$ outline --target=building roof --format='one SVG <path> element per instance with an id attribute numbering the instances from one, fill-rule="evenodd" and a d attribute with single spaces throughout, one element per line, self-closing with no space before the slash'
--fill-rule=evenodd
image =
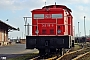
<path id="1" fill-rule="evenodd" d="M 14 30 L 18 30 L 18 29 L 8 24 L 7 24 L 4 22 L 0 20 L 0 24 L 5 25 L 7 27 L 9 28 L 7 29 Z"/>

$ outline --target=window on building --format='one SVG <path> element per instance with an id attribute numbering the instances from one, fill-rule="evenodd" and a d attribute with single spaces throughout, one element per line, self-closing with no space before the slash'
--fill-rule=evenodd
<path id="1" fill-rule="evenodd" d="M 62 18 L 64 16 L 61 14 L 52 14 L 52 18 Z"/>
<path id="2" fill-rule="evenodd" d="M 50 29 L 50 34 L 54 34 L 54 29 Z"/>
<path id="3" fill-rule="evenodd" d="M 44 28 L 42 31 L 42 34 L 46 34 L 46 30 Z"/>
<path id="4" fill-rule="evenodd" d="M 34 19 L 44 19 L 44 14 L 34 14 Z"/>

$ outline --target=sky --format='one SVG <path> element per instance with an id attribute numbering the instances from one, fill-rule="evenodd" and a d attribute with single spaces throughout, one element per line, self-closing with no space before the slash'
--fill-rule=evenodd
<path id="1" fill-rule="evenodd" d="M 79 34 L 78 33 L 78 21 L 79 23 L 79 31 L 81 32 L 80 36 L 84 36 L 84 16 L 86 17 L 85 19 L 86 33 L 88 35 L 89 35 L 90 25 L 89 26 L 90 22 L 90 16 L 89 18 L 90 14 L 89 12 L 90 10 L 90 6 L 89 8 L 90 4 L 90 1 L 88 0 L 0 0 L 0 20 L 4 21 L 5 23 L 9 24 L 14 27 L 17 28 L 19 27 L 20 29 L 20 31 L 17 31 L 9 32 L 9 37 L 11 38 L 15 38 L 19 37 L 24 38 L 25 34 L 25 30 L 24 25 L 25 23 L 23 17 L 31 17 L 31 12 L 33 9 L 42 8 L 44 5 L 45 7 L 45 3 L 46 1 L 46 5 L 53 5 L 55 4 L 55 1 L 57 5 L 64 5 L 71 9 L 72 11 L 73 19 L 73 23 L 75 27 L 75 35 Z M 28 19 L 28 23 L 32 24 L 30 23 L 32 22 L 31 19 Z M 31 36 L 31 31 L 32 31 L 30 26 L 30 34 Z M 8 20 L 8 21 L 5 20 L 9 19 Z"/>

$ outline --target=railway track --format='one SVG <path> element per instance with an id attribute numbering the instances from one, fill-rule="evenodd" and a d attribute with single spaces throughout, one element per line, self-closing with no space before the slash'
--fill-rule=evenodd
<path id="1" fill-rule="evenodd" d="M 54 56 L 50 58 L 50 54 L 49 56 L 38 56 L 34 58 L 30 59 L 31 60 L 54 60 L 58 58 L 59 57 L 61 56 L 59 55 L 54 55 Z"/>
<path id="2" fill-rule="evenodd" d="M 38 56 L 32 59 L 29 60 L 78 60 L 89 53 L 90 53 L 90 44 L 88 45 L 84 45 L 84 47 L 80 48 L 77 49 L 77 50 L 73 48 L 68 50 L 65 54 L 61 56 L 60 54 L 50 54 L 46 55 Z M 81 45 L 80 44 L 80 46 L 81 46 Z"/>
<path id="3" fill-rule="evenodd" d="M 59 58 L 60 57 L 62 56 L 58 53 L 52 53 L 54 54 L 49 54 L 37 56 L 29 60 L 55 60 Z M 72 50 L 70 49 L 65 53 L 67 53 Z"/>
<path id="4" fill-rule="evenodd" d="M 67 50 L 66 51 L 62 57 L 60 54 L 51 54 L 39 56 L 37 56 L 29 60 L 61 60 L 65 55 L 70 53 L 74 53 L 76 49 L 74 48 Z M 82 50 L 84 49 L 81 49 L 81 47 L 77 49 L 78 51 L 78 49 Z M 64 60 L 65 60 L 65 59 L 64 58 Z"/>
<path id="5" fill-rule="evenodd" d="M 88 48 L 83 48 L 79 50 L 70 52 L 65 54 L 65 55 L 62 56 L 57 59 L 58 60 L 76 60 L 74 59 L 78 60 L 79 59 L 90 52 L 90 47 Z"/>

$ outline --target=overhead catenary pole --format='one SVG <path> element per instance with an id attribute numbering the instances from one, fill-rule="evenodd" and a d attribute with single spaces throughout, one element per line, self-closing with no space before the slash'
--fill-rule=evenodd
<path id="1" fill-rule="evenodd" d="M 22 17 L 24 18 L 25 26 L 24 24 L 25 28 L 25 38 L 26 36 L 26 30 L 27 22 L 27 18 L 33 18 L 31 17 Z"/>
<path id="2" fill-rule="evenodd" d="M 25 28 L 25 37 L 26 35 L 26 28 L 27 18 L 25 16 L 24 18 L 25 26 L 24 24 Z"/>
<path id="3" fill-rule="evenodd" d="M 80 35 L 79 28 L 79 21 L 78 23 L 78 44 L 79 42 Z"/>
<path id="4" fill-rule="evenodd" d="M 85 40 L 85 44 L 86 42 L 86 30 L 85 23 L 85 19 L 86 17 L 84 15 L 84 28 Z"/>
<path id="5" fill-rule="evenodd" d="M 29 37 L 29 24 L 28 22 L 27 29 L 27 34 Z"/>
<path id="6" fill-rule="evenodd" d="M 78 24 L 78 37 L 80 37 L 79 26 L 79 21 Z"/>

